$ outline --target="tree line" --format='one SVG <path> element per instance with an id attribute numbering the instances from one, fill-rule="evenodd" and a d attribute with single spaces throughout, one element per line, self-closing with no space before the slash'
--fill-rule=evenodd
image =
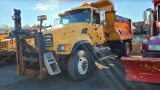
<path id="1" fill-rule="evenodd" d="M 0 24 L 0 32 L 5 32 L 5 30 L 14 30 L 14 27 L 11 27 L 5 24 Z M 25 25 L 21 27 L 24 29 L 27 29 L 31 27 L 29 25 Z"/>

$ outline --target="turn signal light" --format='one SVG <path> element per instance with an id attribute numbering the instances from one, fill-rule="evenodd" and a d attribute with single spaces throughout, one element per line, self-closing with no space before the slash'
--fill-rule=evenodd
<path id="1" fill-rule="evenodd" d="M 146 39 L 150 40 L 150 35 L 148 35 L 147 34 Z"/>
<path id="2" fill-rule="evenodd" d="M 69 51 L 71 49 L 71 45 L 70 44 L 66 44 L 65 47 L 65 51 Z"/>
<path id="3" fill-rule="evenodd" d="M 37 20 L 40 21 L 47 20 L 47 16 L 45 15 L 40 15 L 42 16 L 37 16 Z"/>

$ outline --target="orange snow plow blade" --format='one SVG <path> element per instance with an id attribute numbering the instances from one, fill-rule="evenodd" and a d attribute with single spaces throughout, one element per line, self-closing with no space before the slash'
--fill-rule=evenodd
<path id="1" fill-rule="evenodd" d="M 122 57 L 121 60 L 123 61 L 125 70 L 126 78 L 126 80 L 134 81 L 147 82 L 156 83 L 160 83 L 160 58 L 144 58 L 128 57 Z"/>

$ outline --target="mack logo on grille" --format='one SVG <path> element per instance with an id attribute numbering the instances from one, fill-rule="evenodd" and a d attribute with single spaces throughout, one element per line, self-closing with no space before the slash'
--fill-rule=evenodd
<path id="1" fill-rule="evenodd" d="M 52 37 L 45 37 L 44 40 L 46 42 L 52 42 Z"/>
<path id="2" fill-rule="evenodd" d="M 48 34 L 44 35 L 45 46 L 48 47 L 54 46 L 53 45 L 53 43 L 52 34 Z"/>

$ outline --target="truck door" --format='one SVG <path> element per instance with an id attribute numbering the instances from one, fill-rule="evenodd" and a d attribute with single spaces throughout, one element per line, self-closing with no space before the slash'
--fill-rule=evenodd
<path id="1" fill-rule="evenodd" d="M 94 42 L 97 43 L 101 44 L 104 43 L 105 37 L 104 36 L 103 27 L 100 23 L 100 14 L 94 11 L 93 10 L 92 22 L 91 31 L 92 37 Z"/>

